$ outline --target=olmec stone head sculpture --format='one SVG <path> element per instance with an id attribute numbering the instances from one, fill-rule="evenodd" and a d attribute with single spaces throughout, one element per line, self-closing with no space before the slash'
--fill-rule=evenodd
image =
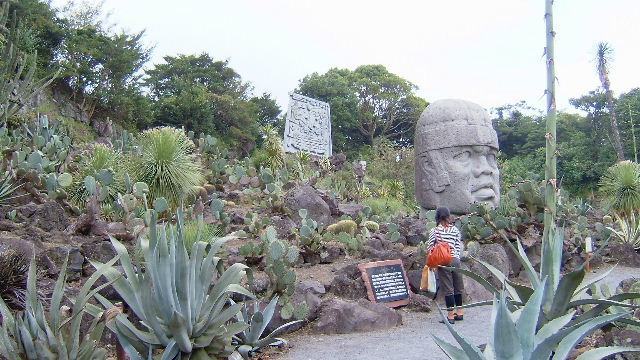
<path id="1" fill-rule="evenodd" d="M 471 204 L 475 202 L 486 202 L 493 207 L 498 206 L 500 197 L 499 182 L 499 172 L 496 162 L 498 147 L 497 135 L 492 126 L 488 113 L 478 105 L 464 100 L 452 99 L 444 99 L 430 104 L 421 115 L 416 127 L 415 138 L 415 181 L 417 202 L 425 209 L 435 209 L 439 206 L 448 206 L 452 213 L 461 214 L 468 213 Z"/>

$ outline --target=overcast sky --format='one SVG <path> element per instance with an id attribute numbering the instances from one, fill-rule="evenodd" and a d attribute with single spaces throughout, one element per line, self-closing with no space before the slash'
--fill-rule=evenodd
<path id="1" fill-rule="evenodd" d="M 444 98 L 462 98 L 490 108 L 523 100 L 540 109 L 545 107 L 544 92 L 546 80 L 543 52 L 545 42 L 544 21 L 544 0 L 402 0 L 390 1 L 368 0 L 230 0 L 224 1 L 106 0 L 104 10 L 112 12 L 109 21 L 119 29 L 134 32 L 146 29 L 144 42 L 154 48 L 150 64 L 161 62 L 164 55 L 209 53 L 214 59 L 228 59 L 230 66 L 255 87 L 254 94 L 269 92 L 277 100 L 282 109 L 286 110 L 287 96 L 304 76 L 314 72 L 323 73 L 333 67 L 354 69 L 362 64 L 381 64 L 419 87 L 418 94 L 430 102 Z M 612 89 L 618 94 L 640 86 L 640 61 L 639 30 L 640 0 L 556 0 L 555 8 L 557 92 L 558 108 L 574 112 L 567 99 L 585 94 L 599 85 L 594 62 L 596 44 L 601 41 L 608 41 L 615 51 L 610 75 Z"/>

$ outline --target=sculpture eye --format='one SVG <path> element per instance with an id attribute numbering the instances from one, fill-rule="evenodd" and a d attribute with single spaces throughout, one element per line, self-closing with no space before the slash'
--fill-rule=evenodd
<path id="1" fill-rule="evenodd" d="M 496 154 L 494 153 L 490 153 L 486 155 L 487 162 L 491 165 L 494 166 L 496 163 Z"/>
<path id="2" fill-rule="evenodd" d="M 470 157 L 470 151 L 464 150 L 466 151 L 463 151 L 454 155 L 454 159 L 457 161 L 463 162 L 468 160 Z"/>

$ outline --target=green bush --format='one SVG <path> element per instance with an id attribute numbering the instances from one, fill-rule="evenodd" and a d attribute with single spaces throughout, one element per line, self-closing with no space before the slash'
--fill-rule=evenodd
<path id="1" fill-rule="evenodd" d="M 159 127 L 144 131 L 138 140 L 141 148 L 141 156 L 134 158 L 134 180 L 148 184 L 151 199 L 162 197 L 167 199 L 171 208 L 176 208 L 182 200 L 193 193 L 196 186 L 202 185 L 204 181 L 201 164 L 195 153 L 195 145 L 183 131 L 168 127 Z"/>
<path id="2" fill-rule="evenodd" d="M 623 161 L 614 165 L 607 170 L 600 182 L 601 191 L 605 197 L 604 202 L 607 209 L 620 214 L 629 214 L 640 209 L 640 165 L 630 161 Z"/>
<path id="3" fill-rule="evenodd" d="M 381 198 L 368 198 L 364 200 L 364 204 L 370 207 L 372 215 L 386 216 L 390 216 L 395 215 L 398 211 L 403 212 L 409 215 L 413 214 L 414 210 L 404 204 L 402 201 L 392 197 L 383 197 Z"/>
<path id="4" fill-rule="evenodd" d="M 104 204 L 112 204 L 116 199 L 118 193 L 125 193 L 124 176 L 127 172 L 129 168 L 128 160 L 120 153 L 116 152 L 113 148 L 102 144 L 97 144 L 82 156 L 76 171 L 73 174 L 74 181 L 70 191 L 70 200 L 75 204 L 79 206 L 83 206 L 86 198 L 89 194 L 86 188 L 85 179 L 88 176 L 96 176 L 96 173 L 105 169 L 110 171 L 113 175 L 113 180 L 109 185 L 109 192 L 102 202 Z"/>

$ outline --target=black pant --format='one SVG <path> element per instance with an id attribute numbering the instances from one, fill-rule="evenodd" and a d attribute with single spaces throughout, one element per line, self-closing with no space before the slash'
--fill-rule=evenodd
<path id="1" fill-rule="evenodd" d="M 444 268 L 438 268 L 439 290 L 443 292 L 447 308 L 451 311 L 454 306 L 462 306 L 462 294 L 464 291 L 464 284 L 461 274 Z M 447 266 L 452 267 L 460 268 L 461 263 L 459 258 L 453 258 Z"/>

